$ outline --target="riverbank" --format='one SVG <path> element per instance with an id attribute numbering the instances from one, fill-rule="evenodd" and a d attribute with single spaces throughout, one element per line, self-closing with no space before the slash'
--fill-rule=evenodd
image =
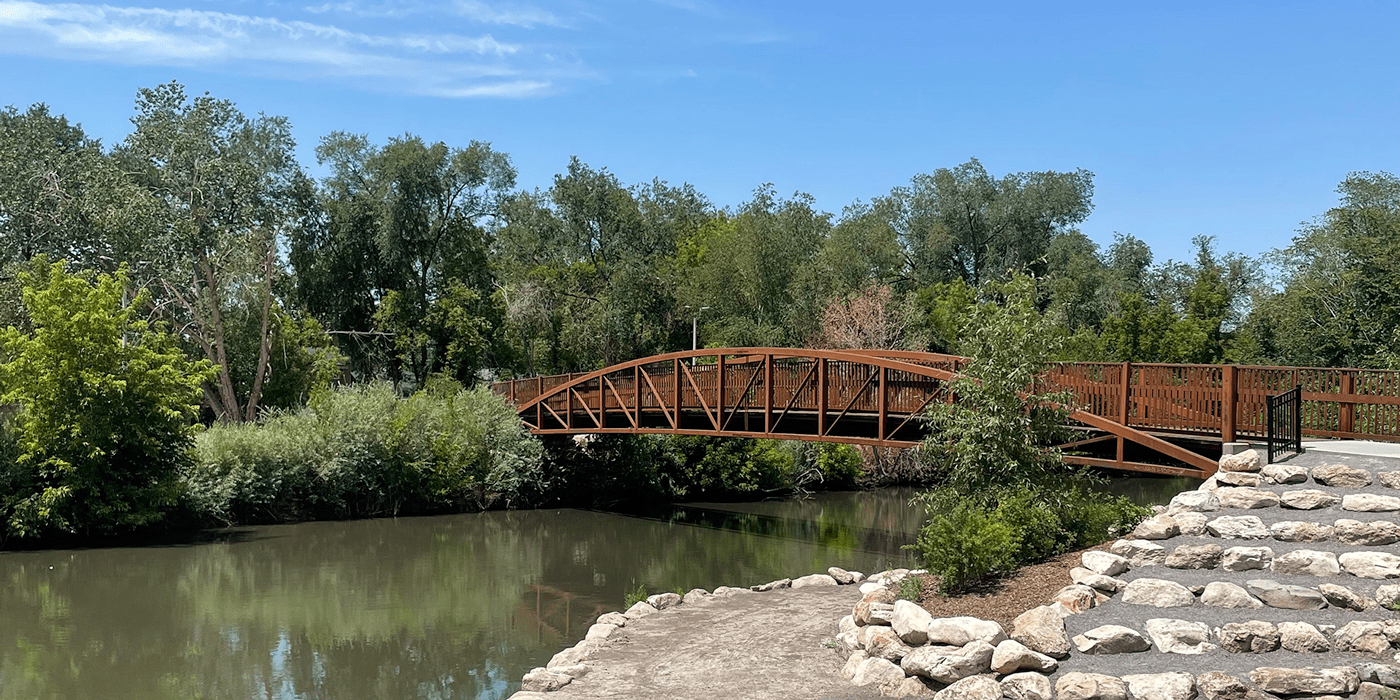
<path id="1" fill-rule="evenodd" d="M 879 697 L 879 690 L 853 687 L 838 675 L 844 660 L 831 645 L 833 630 L 830 621 L 847 611 L 862 596 L 857 585 L 773 590 L 760 593 L 745 590 L 731 594 L 690 599 L 686 603 L 631 621 L 607 638 L 582 644 L 591 648 L 581 657 L 591 672 L 551 693 L 522 691 L 512 696 L 512 700 L 599 700 L 605 698 L 666 698 L 670 700 L 713 700 L 717 698 L 744 698 L 752 700 L 789 700 L 797 698 L 865 699 Z"/>

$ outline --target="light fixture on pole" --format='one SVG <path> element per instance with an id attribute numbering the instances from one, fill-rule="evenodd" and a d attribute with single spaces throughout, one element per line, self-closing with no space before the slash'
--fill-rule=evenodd
<path id="1" fill-rule="evenodd" d="M 700 306 L 692 315 L 692 351 L 698 350 L 698 316 L 704 311 L 711 308 L 707 306 Z M 689 310 L 695 308 L 690 305 L 686 305 L 682 308 Z M 695 364 L 695 358 L 692 358 L 692 364 Z"/>

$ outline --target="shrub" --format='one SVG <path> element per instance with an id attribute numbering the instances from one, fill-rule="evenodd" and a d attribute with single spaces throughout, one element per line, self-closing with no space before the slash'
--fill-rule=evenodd
<path id="1" fill-rule="evenodd" d="M 135 529 L 159 520 L 178 495 L 177 473 L 188 464 L 201 383 L 211 374 L 208 363 L 189 363 L 170 334 L 149 326 L 136 312 L 150 301 L 145 290 L 123 305 L 128 280 L 124 270 L 114 275 L 99 275 L 92 281 L 67 274 L 64 263 L 39 264 L 36 274 L 22 273 L 23 295 L 32 330 L 24 333 L 12 326 L 0 333 L 0 403 L 20 406 L 6 430 L 12 459 L 0 460 L 0 518 L 0 536 L 31 538 L 57 534 L 98 534 Z"/>
<path id="2" fill-rule="evenodd" d="M 1022 493 L 1003 498 L 996 507 L 995 516 L 1011 528 L 1016 546 L 1015 560 L 1019 563 L 1039 560 L 1066 551 L 1075 541 L 1074 535 L 1066 529 L 1059 512 L 1048 504 L 1029 493 Z"/>
<path id="3" fill-rule="evenodd" d="M 1010 569 L 1015 563 L 1016 544 L 1012 528 L 989 510 L 964 500 L 943 513 L 935 514 L 921 532 L 916 547 L 926 567 L 941 578 L 941 589 L 945 592 L 960 592 L 993 575 Z"/>
<path id="4" fill-rule="evenodd" d="M 1130 531 L 1139 523 L 1151 514 L 1150 509 L 1133 503 L 1129 499 L 1082 487 L 1067 491 L 1061 511 L 1062 522 L 1072 538 L 1065 550 L 1093 546 Z"/>
<path id="5" fill-rule="evenodd" d="M 451 381 L 436 380 L 407 399 L 398 397 L 387 383 L 360 385 L 321 392 L 303 409 L 271 412 L 257 425 L 217 425 L 198 437 L 195 464 L 182 476 L 192 508 L 209 520 L 225 523 L 269 522 L 313 518 L 343 518 L 471 510 L 519 502 L 527 488 L 544 481 L 541 445 L 518 420 L 512 407 L 483 387 L 466 391 Z"/>
<path id="6" fill-rule="evenodd" d="M 817 466 L 823 477 L 823 483 L 826 488 L 852 487 L 863 473 L 862 465 L 863 461 L 859 452 L 854 446 L 840 443 L 820 443 L 817 449 Z"/>

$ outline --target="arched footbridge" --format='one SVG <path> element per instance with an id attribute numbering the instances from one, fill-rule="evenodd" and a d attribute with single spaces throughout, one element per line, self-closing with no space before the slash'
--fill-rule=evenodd
<path id="1" fill-rule="evenodd" d="M 752 347 L 677 352 L 638 359 L 591 372 L 518 379 L 494 383 L 492 389 L 516 405 L 520 416 L 535 434 L 658 433 L 828 441 L 882 447 L 910 447 L 922 440 L 926 429 L 919 417 L 932 402 L 954 400 L 946 385 L 966 365 L 966 358 L 932 353 L 876 350 L 837 350 Z M 1265 434 L 1264 404 L 1267 396 L 1302 385 L 1304 435 L 1400 440 L 1400 372 L 1356 369 L 1117 363 L 1065 363 L 1051 366 L 1043 376 L 1048 388 L 1072 393 L 1071 419 L 1089 431 L 1087 438 L 1067 445 L 1067 461 L 1112 469 L 1203 478 L 1214 473 L 1220 444 Z"/>

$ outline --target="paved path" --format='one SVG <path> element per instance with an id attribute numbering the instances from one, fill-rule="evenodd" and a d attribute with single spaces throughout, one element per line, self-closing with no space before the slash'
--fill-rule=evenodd
<path id="1" fill-rule="evenodd" d="M 746 592 L 668 609 L 629 623 L 601 642 L 584 663 L 592 668 L 589 674 L 552 693 L 517 693 L 516 699 L 578 700 L 608 698 L 664 698 L 678 700 L 715 700 L 719 698 L 776 699 L 859 699 L 879 697 L 877 690 L 856 688 L 838 675 L 844 660 L 835 649 L 824 645 L 833 639 L 836 620 L 847 614 L 860 597 L 857 585 L 780 590 L 760 593 Z"/>

